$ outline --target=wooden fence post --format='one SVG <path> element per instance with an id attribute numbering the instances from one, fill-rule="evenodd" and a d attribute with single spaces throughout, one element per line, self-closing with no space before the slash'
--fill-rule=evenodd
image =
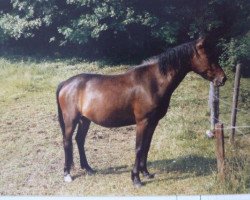
<path id="1" fill-rule="evenodd" d="M 235 133 L 236 117 L 237 111 L 238 99 L 239 91 L 240 81 L 241 69 L 241 65 L 239 62 L 236 66 L 236 70 L 234 86 L 233 101 L 232 106 L 231 123 L 232 129 L 230 137 L 230 141 L 234 146 L 235 142 Z"/>
<path id="2" fill-rule="evenodd" d="M 219 115 L 219 88 L 214 86 L 215 85 L 211 82 L 210 82 L 209 99 L 210 115 L 211 126 L 211 130 L 214 130 L 215 128 L 215 124 L 218 123 Z"/>
<path id="3" fill-rule="evenodd" d="M 217 167 L 218 171 L 218 176 L 221 181 L 224 181 L 225 175 L 225 157 L 224 140 L 224 135 L 223 124 L 219 123 L 216 123 L 215 128 L 216 147 Z"/>

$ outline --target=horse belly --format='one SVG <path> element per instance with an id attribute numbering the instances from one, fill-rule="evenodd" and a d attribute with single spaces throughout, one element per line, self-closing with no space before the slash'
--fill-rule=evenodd
<path id="1" fill-rule="evenodd" d="M 135 120 L 134 115 L 130 112 L 126 110 L 112 109 L 108 109 L 104 107 L 102 107 L 96 106 L 98 107 L 94 108 L 92 112 L 91 111 L 87 113 L 85 117 L 86 117 L 97 124 L 106 127 L 118 127 L 130 125 L 135 124 Z"/>
<path id="2" fill-rule="evenodd" d="M 135 124 L 135 119 L 132 108 L 126 98 L 121 96 L 120 97 L 107 95 L 106 96 L 100 95 L 95 95 L 91 97 L 91 95 L 89 95 L 87 100 L 82 104 L 82 115 L 97 124 L 106 127 L 118 127 L 130 125 Z"/>
<path id="3" fill-rule="evenodd" d="M 128 115 L 128 113 L 126 113 L 117 111 L 113 113 L 108 112 L 104 113 L 104 114 L 100 112 L 100 113 L 98 112 L 96 117 L 92 121 L 99 125 L 106 127 L 119 127 L 124 126 L 131 125 L 135 124 L 135 120 L 133 115 Z"/>

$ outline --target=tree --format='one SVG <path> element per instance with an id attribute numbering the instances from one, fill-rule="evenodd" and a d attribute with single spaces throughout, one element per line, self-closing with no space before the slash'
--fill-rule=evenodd
<path id="1" fill-rule="evenodd" d="M 226 0 L 158 0 L 155 1 L 147 0 L 40 0 L 13 0 L 6 3 L 4 10 L 1 4 L 0 17 L 0 41 L 5 41 L 10 38 L 20 41 L 33 41 L 31 44 L 41 47 L 38 43 L 45 45 L 53 45 L 55 48 L 60 46 L 65 49 L 71 46 L 80 48 L 83 53 L 97 55 L 112 57 L 121 57 L 128 58 L 142 55 L 145 56 L 156 54 L 164 50 L 164 48 L 184 42 L 196 37 L 201 32 L 208 32 L 216 39 L 224 39 L 225 44 L 229 42 L 231 38 L 242 37 L 249 31 L 249 18 L 250 2 L 247 0 L 231 0 L 230 2 Z"/>

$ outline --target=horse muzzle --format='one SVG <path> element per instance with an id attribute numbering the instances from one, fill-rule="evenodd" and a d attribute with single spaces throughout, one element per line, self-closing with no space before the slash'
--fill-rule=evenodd
<path id="1" fill-rule="evenodd" d="M 215 86 L 220 87 L 218 86 L 223 86 L 225 83 L 227 79 L 227 77 L 225 76 L 221 76 L 223 77 L 215 78 L 213 82 Z"/>

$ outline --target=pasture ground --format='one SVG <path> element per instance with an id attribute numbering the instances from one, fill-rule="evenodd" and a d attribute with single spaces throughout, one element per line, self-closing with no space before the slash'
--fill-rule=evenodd
<path id="1" fill-rule="evenodd" d="M 111 74 L 119 73 L 127 70 L 129 66 L 101 66 L 97 62 L 90 63 L 73 59 L 58 60 L 23 58 L 12 58 L 0 57 L 0 155 L 1 159 L 0 166 L 0 195 L 79 195 L 83 196 L 90 195 L 163 195 L 184 194 L 188 195 L 203 194 L 217 194 L 250 193 L 250 128 L 239 128 L 236 136 L 237 144 L 235 149 L 231 148 L 228 141 L 230 118 L 231 103 L 233 87 L 233 74 L 228 71 L 229 80 L 221 90 L 220 118 L 225 127 L 226 143 L 227 170 L 225 183 L 218 182 L 216 175 L 215 140 L 206 138 L 205 133 L 209 127 L 208 96 L 209 82 L 192 73 L 187 76 L 173 95 L 169 111 L 165 117 L 161 120 L 155 132 L 150 150 L 148 167 L 151 172 L 156 173 L 156 177 L 151 180 L 143 180 L 146 184 L 140 189 L 136 189 L 131 185 L 130 174 L 134 160 L 135 126 L 108 129 L 92 124 L 86 142 L 86 153 L 90 164 L 98 173 L 90 177 L 79 166 L 79 158 L 74 141 L 74 161 L 75 165 L 72 171 L 74 181 L 69 184 L 63 182 L 63 167 L 64 157 L 62 145 L 62 137 L 57 119 L 57 110 L 55 96 L 55 91 L 59 82 L 73 75 L 84 72 Z M 239 108 L 237 126 L 250 126 L 250 79 L 242 78 L 239 103 Z"/>

